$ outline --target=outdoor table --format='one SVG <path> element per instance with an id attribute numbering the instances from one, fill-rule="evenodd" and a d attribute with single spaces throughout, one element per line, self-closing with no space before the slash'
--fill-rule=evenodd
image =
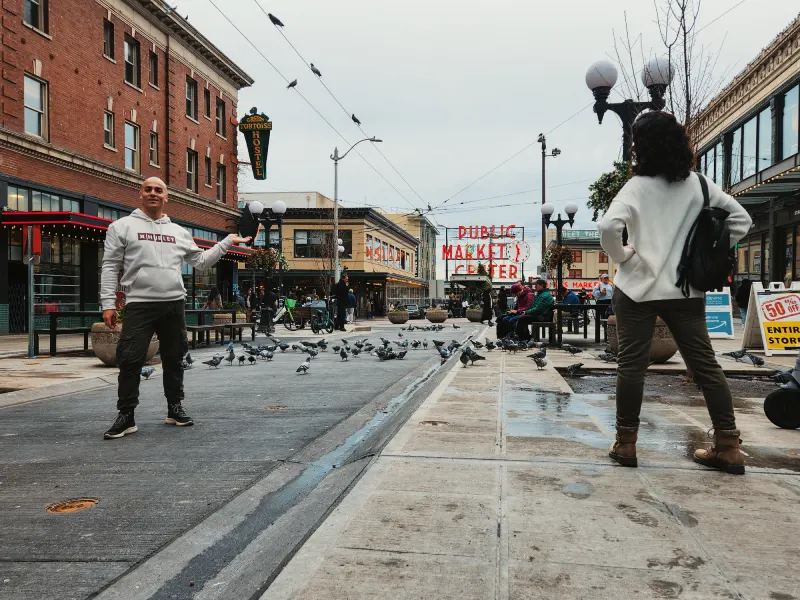
<path id="1" fill-rule="evenodd" d="M 596 343 L 600 343 L 601 339 L 601 322 L 598 313 L 598 309 L 607 310 L 607 306 L 592 304 L 570 304 L 556 303 L 553 308 L 557 310 L 557 329 L 558 343 L 561 344 L 562 340 L 562 311 L 577 312 L 583 312 L 584 334 L 584 338 L 588 338 L 588 331 L 589 311 L 595 311 L 595 339 Z"/>

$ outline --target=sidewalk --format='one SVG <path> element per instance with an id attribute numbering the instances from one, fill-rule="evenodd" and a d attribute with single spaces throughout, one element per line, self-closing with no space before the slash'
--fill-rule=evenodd
<path id="1" fill-rule="evenodd" d="M 710 598 L 786 599 L 798 597 L 794 565 L 800 530 L 800 433 L 774 428 L 763 415 L 760 399 L 737 399 L 737 417 L 748 456 L 748 475 L 739 478 L 699 468 L 690 458 L 695 448 L 705 446 L 709 419 L 702 401 L 685 397 L 645 399 L 639 449 L 640 469 L 617 468 L 605 455 L 614 434 L 614 402 L 606 396 L 574 394 L 550 364 L 545 371 L 532 370 L 530 358 L 496 351 L 486 354 L 487 360 L 465 369 L 459 363 L 387 446 L 360 481 L 303 546 L 263 596 L 262 600 L 389 599 L 525 599 Z"/>

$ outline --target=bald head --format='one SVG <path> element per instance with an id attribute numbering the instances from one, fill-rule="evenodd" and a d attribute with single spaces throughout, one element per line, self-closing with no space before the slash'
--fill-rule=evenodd
<path id="1" fill-rule="evenodd" d="M 164 205 L 167 201 L 168 192 L 166 184 L 159 178 L 155 177 L 149 177 L 143 183 L 140 192 L 140 202 L 141 210 L 150 218 L 156 220 L 162 216 Z"/>

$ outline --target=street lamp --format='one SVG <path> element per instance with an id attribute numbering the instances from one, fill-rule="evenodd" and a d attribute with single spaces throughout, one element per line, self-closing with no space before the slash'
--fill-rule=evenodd
<path id="1" fill-rule="evenodd" d="M 544 134 L 539 134 L 537 142 L 541 144 L 542 158 L 542 183 L 541 187 L 542 201 L 542 207 L 544 207 L 546 202 L 546 158 L 551 157 L 556 158 L 561 154 L 561 150 L 558 147 L 553 149 L 550 154 L 547 153 L 546 138 Z M 546 228 L 543 223 L 542 228 L 541 252 L 542 254 L 542 263 L 544 260 L 544 255 L 546 251 Z"/>
<path id="2" fill-rule="evenodd" d="M 564 226 L 569 224 L 571 228 L 574 224 L 575 215 L 578 211 L 578 204 L 571 202 L 565 206 L 565 211 L 567 215 L 568 219 L 562 219 L 559 212 L 557 219 L 552 220 L 552 216 L 554 212 L 554 208 L 552 204 L 546 205 L 543 204 L 541 208 L 543 228 L 546 230 L 549 225 L 554 225 L 557 233 L 556 244 L 559 248 L 562 246 L 562 231 Z M 557 259 L 557 276 L 556 299 L 557 299 L 563 284 L 563 266 L 559 256 Z M 561 324 L 561 309 L 557 308 L 557 321 L 558 341 L 560 345 L 562 339 Z"/>
<path id="3" fill-rule="evenodd" d="M 631 128 L 637 116 L 645 110 L 663 110 L 666 105 L 664 97 L 666 90 L 673 78 L 674 70 L 667 57 L 657 57 L 650 60 L 645 66 L 641 73 L 641 81 L 647 88 L 652 101 L 641 102 L 628 99 L 618 103 L 609 103 L 607 100 L 613 87 L 617 83 L 618 73 L 613 63 L 608 60 L 601 60 L 591 65 L 586 74 L 585 79 L 587 87 L 591 90 L 595 98 L 594 111 L 598 117 L 598 121 L 602 124 L 604 114 L 609 110 L 616 113 L 622 121 L 623 133 L 623 158 L 626 162 L 630 160 L 631 136 Z"/>
<path id="4" fill-rule="evenodd" d="M 334 186 L 334 230 L 333 237 L 337 240 L 341 250 L 337 249 L 335 256 L 335 277 L 334 282 L 338 283 L 340 276 L 340 259 L 339 254 L 344 251 L 342 244 L 343 243 L 339 237 L 338 192 L 338 162 L 342 159 L 357 145 L 362 142 L 367 141 L 378 143 L 384 141 L 373 136 L 373 137 L 361 139 L 352 145 L 343 155 L 339 156 L 338 151 L 338 147 L 335 147 L 334 152 L 330 157 L 334 162 L 335 179 Z"/>
<path id="5" fill-rule="evenodd" d="M 253 201 L 248 204 L 248 210 L 256 222 L 263 225 L 265 232 L 265 245 L 269 248 L 269 233 L 273 224 L 277 224 L 278 228 L 279 248 L 278 264 L 279 292 L 279 298 L 283 296 L 283 269 L 281 257 L 283 245 L 282 228 L 283 216 L 286 212 L 287 206 L 285 202 L 278 200 L 273 203 L 270 209 L 265 209 L 264 205 L 259 201 Z M 265 286 L 266 284 L 266 272 L 265 274 Z"/>

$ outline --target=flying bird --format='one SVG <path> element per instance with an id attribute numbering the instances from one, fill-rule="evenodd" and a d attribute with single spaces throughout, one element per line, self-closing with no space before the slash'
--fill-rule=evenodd
<path id="1" fill-rule="evenodd" d="M 319 77 L 323 76 L 322 75 L 320 71 L 317 67 L 315 67 L 313 63 L 310 63 L 310 68 L 313 73 Z"/>
<path id="2" fill-rule="evenodd" d="M 224 359 L 220 356 L 214 356 L 209 360 L 202 363 L 209 366 L 209 368 L 217 368 L 222 361 Z"/>
<path id="3" fill-rule="evenodd" d="M 361 125 L 361 121 L 353 114 L 351 116 L 352 120 L 355 124 L 359 126 Z"/>
<path id="4" fill-rule="evenodd" d="M 578 371 L 580 371 L 583 366 L 583 363 L 577 363 L 570 365 L 567 367 L 567 371 L 570 376 L 574 376 L 576 375 Z"/>
<path id="5" fill-rule="evenodd" d="M 141 370 L 141 376 L 146 380 L 148 380 L 150 376 L 154 373 L 155 369 L 152 367 L 143 367 Z"/>
<path id="6" fill-rule="evenodd" d="M 286 89 L 290 89 L 296 87 L 298 83 L 298 81 L 299 80 L 295 79 L 293 81 L 288 84 Z"/>
<path id="7" fill-rule="evenodd" d="M 297 368 L 296 373 L 301 373 L 306 374 L 310 368 L 310 362 L 311 358 L 307 357 L 303 363 Z"/>
<path id="8" fill-rule="evenodd" d="M 275 16 L 271 13 L 268 13 L 268 17 L 269 19 L 275 26 L 284 27 L 284 24 Z"/>

